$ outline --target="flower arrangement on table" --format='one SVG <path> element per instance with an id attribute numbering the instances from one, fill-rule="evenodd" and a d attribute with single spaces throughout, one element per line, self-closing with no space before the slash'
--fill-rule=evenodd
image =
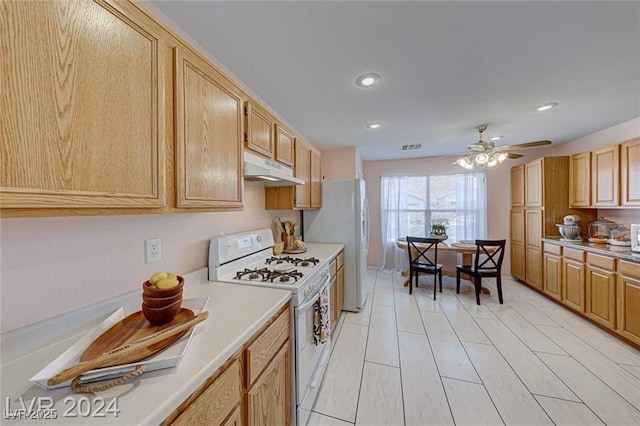
<path id="1" fill-rule="evenodd" d="M 433 219 L 431 225 L 431 229 L 430 238 L 438 238 L 444 241 L 448 238 L 446 232 L 446 228 L 449 224 L 448 219 L 441 218 L 437 219 Z"/>

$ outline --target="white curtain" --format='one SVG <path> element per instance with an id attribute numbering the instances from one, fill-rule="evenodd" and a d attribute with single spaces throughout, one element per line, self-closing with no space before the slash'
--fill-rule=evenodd
<path id="1" fill-rule="evenodd" d="M 409 176 L 393 176 L 391 177 L 382 177 L 381 186 L 381 224 L 382 250 L 383 254 L 380 269 L 395 271 L 402 270 L 403 265 L 407 263 L 406 252 L 397 248 L 397 239 L 408 235 L 409 215 L 406 211 L 409 193 L 407 187 Z M 486 238 L 487 221 L 486 206 L 486 185 L 485 172 L 458 174 L 455 177 L 456 187 L 456 226 L 457 240 L 466 239 L 470 240 Z"/>
<path id="2" fill-rule="evenodd" d="M 487 231 L 486 194 L 486 180 L 485 173 L 482 172 L 478 173 L 456 174 L 456 216 L 457 240 L 463 240 L 486 239 Z"/>

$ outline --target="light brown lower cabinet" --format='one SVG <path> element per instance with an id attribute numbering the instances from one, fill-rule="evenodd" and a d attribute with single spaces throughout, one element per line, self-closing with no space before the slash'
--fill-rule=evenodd
<path id="1" fill-rule="evenodd" d="M 334 331 L 337 324 L 344 304 L 344 251 L 341 251 L 331 263 L 330 266 L 331 281 L 330 286 L 330 314 L 331 330 Z"/>
<path id="2" fill-rule="evenodd" d="M 291 368 L 289 332 L 289 310 L 286 306 L 278 312 L 203 384 L 164 421 L 162 425 L 289 425 L 291 421 Z"/>
<path id="3" fill-rule="evenodd" d="M 568 308 L 585 316 L 640 348 L 640 263 L 593 253 L 576 248 L 544 242 L 543 261 L 543 272 L 544 278 L 542 292 L 547 296 L 561 302 Z"/>
<path id="4" fill-rule="evenodd" d="M 232 415 L 235 411 L 239 416 L 241 401 L 241 364 L 239 359 L 236 359 L 220 373 L 215 375 L 198 391 L 193 395 L 196 395 L 171 423 L 174 425 L 201 425 L 224 424 L 234 424 Z M 224 422 L 228 417 L 231 422 Z"/>
<path id="5" fill-rule="evenodd" d="M 585 279 L 586 293 L 585 314 L 594 320 L 610 328 L 615 329 L 616 323 L 616 288 L 615 259 L 587 253 L 586 280 Z"/>
<path id="6" fill-rule="evenodd" d="M 561 300 L 562 280 L 562 272 L 561 247 L 544 243 L 543 272 L 543 292 L 549 296 L 557 300 Z"/>
<path id="7" fill-rule="evenodd" d="M 617 330 L 621 335 L 634 342 L 640 345 L 640 264 L 628 262 L 620 260 L 618 261 L 617 292 Z"/>
<path id="8" fill-rule="evenodd" d="M 257 381 L 247 392 L 247 423 L 250 425 L 286 425 L 290 424 L 290 404 L 291 396 L 289 382 L 290 384 L 290 351 L 288 341 L 280 349 L 276 356 L 268 365 L 262 373 L 261 377 Z"/>

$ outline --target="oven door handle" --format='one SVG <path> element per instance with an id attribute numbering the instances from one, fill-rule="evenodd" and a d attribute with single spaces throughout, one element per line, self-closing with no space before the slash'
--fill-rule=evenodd
<path id="1" fill-rule="evenodd" d="M 295 310 L 296 315 L 300 315 L 298 314 L 306 310 L 316 302 L 318 298 L 326 289 L 329 283 L 330 279 L 330 275 L 328 275 L 326 279 L 324 284 L 320 290 L 316 292 L 314 296 L 309 299 L 309 301 L 298 307 Z"/>

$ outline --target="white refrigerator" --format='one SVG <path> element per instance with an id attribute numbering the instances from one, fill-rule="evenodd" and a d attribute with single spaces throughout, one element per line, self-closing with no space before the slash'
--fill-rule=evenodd
<path id="1" fill-rule="evenodd" d="M 367 256 L 369 240 L 369 219 L 364 180 L 360 179 L 342 181 L 323 181 L 322 186 L 322 207 L 318 210 L 303 211 L 304 242 L 327 243 L 344 243 L 344 310 L 358 312 L 364 308 L 367 296 L 365 281 L 367 274 Z"/>

